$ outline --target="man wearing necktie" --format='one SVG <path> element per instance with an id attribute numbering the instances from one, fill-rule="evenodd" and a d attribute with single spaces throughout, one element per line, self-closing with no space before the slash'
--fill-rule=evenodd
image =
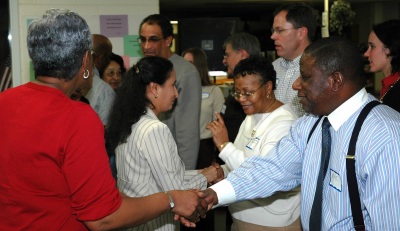
<path id="1" fill-rule="evenodd" d="M 398 169 L 400 165 L 400 114 L 386 105 L 378 105 L 370 111 L 361 127 L 355 149 L 355 173 L 357 184 L 348 185 L 347 180 L 346 159 L 350 138 L 361 110 L 370 102 L 377 99 L 366 92 L 362 56 L 356 45 L 346 39 L 338 37 L 322 38 L 309 45 L 300 59 L 300 76 L 292 86 L 298 92 L 298 96 L 304 110 L 308 113 L 294 122 L 289 133 L 264 157 L 256 156 L 248 159 L 236 170 L 230 173 L 226 179 L 199 194 L 199 196 L 206 196 L 211 205 L 225 205 L 237 201 L 266 197 L 270 196 L 279 191 L 287 191 L 301 184 L 301 221 L 304 230 L 354 230 L 353 216 L 349 196 L 349 187 L 358 187 L 360 206 L 366 230 L 400 230 L 400 180 Z"/>

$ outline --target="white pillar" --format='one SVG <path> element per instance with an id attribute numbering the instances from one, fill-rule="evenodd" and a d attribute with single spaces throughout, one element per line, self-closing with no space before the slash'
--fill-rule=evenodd
<path id="1" fill-rule="evenodd" d="M 321 33 L 322 37 L 329 37 L 329 0 L 324 0 L 324 12 L 322 14 L 322 22 Z"/>

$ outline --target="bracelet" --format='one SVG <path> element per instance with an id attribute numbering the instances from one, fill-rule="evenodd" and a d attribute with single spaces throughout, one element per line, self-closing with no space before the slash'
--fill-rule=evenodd
<path id="1" fill-rule="evenodd" d="M 225 142 L 218 147 L 220 148 L 218 148 L 220 152 L 221 152 L 224 147 L 225 149 L 225 147 L 229 142 L 230 141 L 226 142 Z"/>
<path id="2" fill-rule="evenodd" d="M 169 211 L 173 211 L 171 210 L 173 209 L 175 204 L 174 203 L 173 199 L 171 195 L 168 191 L 164 192 L 168 195 L 169 199 L 169 203 L 170 207 Z"/>

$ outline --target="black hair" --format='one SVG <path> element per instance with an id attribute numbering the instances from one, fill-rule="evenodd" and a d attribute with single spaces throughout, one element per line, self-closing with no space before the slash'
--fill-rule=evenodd
<path id="1" fill-rule="evenodd" d="M 357 45 L 349 40 L 338 36 L 332 36 L 334 37 L 322 38 L 311 44 L 305 49 L 303 56 L 311 56 L 314 60 L 314 66 L 322 72 L 326 76 L 327 76 L 335 72 L 340 72 L 347 80 L 351 81 L 357 85 L 359 89 L 365 86 L 366 82 L 364 75 L 364 68 L 363 57 Z"/>
<path id="2" fill-rule="evenodd" d="M 400 20 L 398 19 L 392 19 L 373 26 L 373 30 L 376 35 L 380 41 L 384 44 L 385 47 L 389 49 L 390 53 L 389 52 L 388 57 L 392 56 L 391 65 L 392 69 L 391 70 L 391 74 L 393 74 L 397 72 L 400 72 Z"/>
<path id="3" fill-rule="evenodd" d="M 271 81 L 273 86 L 273 90 L 277 89 L 276 88 L 276 72 L 271 62 L 267 59 L 260 56 L 255 56 L 245 59 L 241 60 L 235 67 L 233 74 L 235 80 L 236 79 L 251 74 L 256 74 L 260 76 L 260 83 L 263 84 L 268 83 L 266 82 Z"/>
<path id="4" fill-rule="evenodd" d="M 146 112 L 146 106 L 154 107 L 146 95 L 146 87 L 152 82 L 162 85 L 168 80 L 173 69 L 173 64 L 168 60 L 161 57 L 152 56 L 140 59 L 125 75 L 122 84 L 116 92 L 117 94 L 114 104 L 111 111 L 108 125 L 106 131 L 106 138 L 108 145 L 108 150 L 114 151 L 117 145 L 126 141 L 131 132 L 131 128 Z"/>
<path id="5" fill-rule="evenodd" d="M 171 24 L 169 19 L 165 16 L 160 14 L 152 14 L 143 19 L 139 27 L 139 34 L 140 36 L 140 31 L 144 23 L 147 23 L 151 25 L 155 24 L 160 26 L 162 33 L 164 38 L 171 36 L 173 36 L 173 29 L 172 24 Z"/>
<path id="6" fill-rule="evenodd" d="M 109 57 L 108 62 L 103 65 L 102 66 L 99 70 L 100 78 L 104 78 L 103 77 L 105 73 L 104 73 L 106 69 L 111 62 L 112 61 L 114 61 L 119 64 L 122 76 L 126 71 L 126 70 L 123 59 L 121 56 L 114 53 L 112 53 Z"/>

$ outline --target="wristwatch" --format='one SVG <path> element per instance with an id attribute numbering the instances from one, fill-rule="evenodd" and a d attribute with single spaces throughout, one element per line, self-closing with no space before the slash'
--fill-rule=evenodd
<path id="1" fill-rule="evenodd" d="M 170 211 L 172 211 L 172 209 L 173 209 L 175 205 L 173 199 L 171 195 L 168 191 L 164 192 L 168 195 L 170 202 L 169 201 L 170 207 Z"/>

